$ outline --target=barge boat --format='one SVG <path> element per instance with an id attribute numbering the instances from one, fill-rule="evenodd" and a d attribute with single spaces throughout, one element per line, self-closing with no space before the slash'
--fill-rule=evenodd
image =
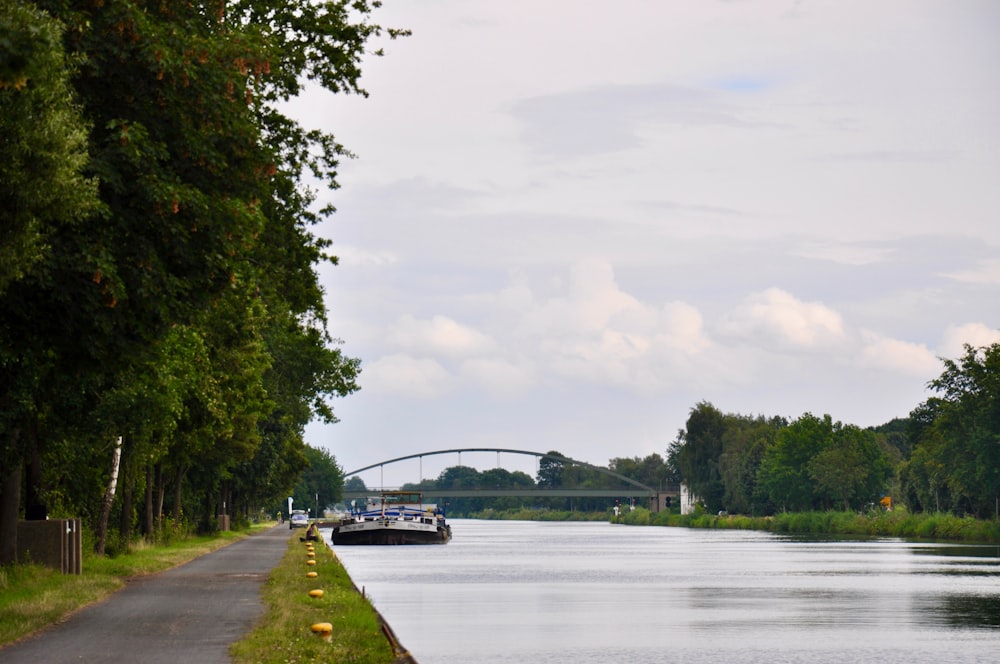
<path id="1" fill-rule="evenodd" d="M 424 504 L 420 492 L 396 491 L 387 491 L 376 501 L 367 501 L 363 509 L 353 512 L 332 528 L 331 540 L 334 545 L 392 545 L 415 544 L 445 544 L 451 539 L 451 527 L 446 522 L 444 513 L 433 504 Z"/>

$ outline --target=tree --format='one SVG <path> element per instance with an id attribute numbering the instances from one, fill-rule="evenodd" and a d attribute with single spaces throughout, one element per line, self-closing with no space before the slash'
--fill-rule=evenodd
<path id="1" fill-rule="evenodd" d="M 536 480 L 539 487 L 548 489 L 561 487 L 563 484 L 563 476 L 566 466 L 565 462 L 561 460 L 569 458 L 557 451 L 551 450 L 543 457 L 539 458 L 539 467 Z"/>
<path id="2" fill-rule="evenodd" d="M 956 360 L 943 359 L 944 371 L 928 385 L 938 396 L 929 399 L 911 413 L 911 437 L 915 445 L 912 457 L 904 467 L 901 475 L 909 495 L 917 499 L 923 507 L 939 509 L 943 503 L 952 510 L 969 512 L 981 516 L 1000 513 L 997 507 L 1000 503 L 1000 343 L 977 348 L 965 344 L 963 355 Z M 942 490 L 947 494 L 942 501 Z"/>
<path id="3" fill-rule="evenodd" d="M 368 489 L 364 481 L 358 476 L 352 476 L 346 480 L 344 487 L 344 491 L 367 491 Z"/>
<path id="4" fill-rule="evenodd" d="M 727 414 L 725 418 L 725 431 L 723 435 L 723 450 L 718 462 L 720 475 L 724 488 L 723 501 L 727 511 L 741 513 L 770 512 L 770 503 L 761 493 L 757 482 L 760 465 L 767 450 L 773 445 L 778 431 L 787 425 L 787 421 L 777 417 L 769 418 Z"/>
<path id="5" fill-rule="evenodd" d="M 96 181 L 82 175 L 87 162 L 87 130 L 70 83 L 71 70 L 62 46 L 63 27 L 50 16 L 24 0 L 9 0 L 0 7 L 0 172 L 0 293 L 46 255 L 48 237 L 55 226 L 76 223 L 96 208 Z"/>
<path id="6" fill-rule="evenodd" d="M 57 21 L 28 2 L 13 0 L 0 4 L 0 308 L 7 291 L 48 258 L 50 237 L 59 227 L 72 227 L 96 209 L 96 182 L 85 177 L 87 128 L 70 85 L 70 68 L 62 44 L 63 28 Z M 24 465 L 27 460 L 32 480 L 40 474 L 37 451 L 32 440 L 40 416 L 32 401 L 52 360 L 39 348 L 17 342 L 15 337 L 23 332 L 0 317 L 0 564 L 12 562 L 16 554 L 16 523 L 18 518 Z"/>
<path id="7" fill-rule="evenodd" d="M 774 505 L 785 510 L 802 511 L 816 508 L 821 506 L 816 493 L 815 481 L 809 474 L 809 464 L 815 456 L 831 446 L 834 436 L 834 423 L 828 414 L 821 419 L 807 412 L 792 423 L 778 431 L 773 445 L 767 449 L 761 461 L 758 477 L 762 492 Z"/>
<path id="8" fill-rule="evenodd" d="M 808 475 L 815 481 L 817 495 L 834 496 L 842 505 L 844 510 L 859 509 L 870 503 L 876 503 L 884 493 L 885 485 L 891 471 L 887 455 L 880 446 L 874 432 L 850 425 L 835 427 L 834 438 L 830 445 L 816 454 L 807 464 Z"/>
<path id="9" fill-rule="evenodd" d="M 295 488 L 293 494 L 294 503 L 299 510 L 308 508 L 314 511 L 318 509 L 315 516 L 320 516 L 323 509 L 341 500 L 343 496 L 344 482 L 342 470 L 333 456 L 327 450 L 306 446 L 304 452 L 309 464 Z"/>
<path id="10" fill-rule="evenodd" d="M 725 430 L 725 419 L 722 413 L 710 403 L 702 401 L 698 403 L 690 412 L 684 429 L 681 434 L 682 443 L 675 453 L 675 461 L 682 481 L 686 483 L 690 491 L 704 501 L 707 508 L 711 511 L 723 509 L 724 487 L 720 473 L 719 460 L 723 451 L 723 437 Z"/>
<path id="11" fill-rule="evenodd" d="M 609 469 L 653 488 L 661 489 L 677 483 L 675 478 L 663 457 L 655 452 L 642 458 L 638 457 L 626 458 L 614 458 L 609 461 Z"/>

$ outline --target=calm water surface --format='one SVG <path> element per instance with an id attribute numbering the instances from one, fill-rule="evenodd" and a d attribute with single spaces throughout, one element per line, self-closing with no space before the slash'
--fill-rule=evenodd
<path id="1" fill-rule="evenodd" d="M 526 663 L 767 662 L 873 662 L 893 664 L 924 662 L 1000 662 L 1000 551 L 999 547 L 919 543 L 885 539 L 865 541 L 809 541 L 751 531 L 716 531 L 610 525 L 606 523 L 552 523 L 451 520 L 455 538 L 445 546 L 390 547 L 342 546 L 334 549 L 358 587 L 362 587 L 419 663 Z"/>

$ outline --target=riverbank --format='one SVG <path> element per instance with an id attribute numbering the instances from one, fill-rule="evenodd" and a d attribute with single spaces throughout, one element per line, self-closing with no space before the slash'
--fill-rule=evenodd
<path id="1" fill-rule="evenodd" d="M 267 610 L 253 630 L 230 649 L 235 664 L 284 664 L 288 662 L 350 661 L 359 664 L 385 664 L 414 662 L 399 644 L 391 630 L 368 600 L 356 587 L 332 550 L 321 540 L 312 543 L 312 551 L 299 538 L 300 532 L 296 531 L 290 539 L 287 553 L 269 575 L 261 594 Z M 326 622 L 332 629 L 327 640 L 312 632 L 312 626 Z"/>
<path id="2" fill-rule="evenodd" d="M 760 530 L 778 533 L 821 535 L 839 535 L 914 538 L 975 543 L 1000 543 L 1000 520 L 978 520 L 971 517 L 959 517 L 948 514 L 911 513 L 902 508 L 891 511 L 862 514 L 851 512 L 816 512 L 784 513 L 771 516 L 720 515 L 698 514 L 683 515 L 666 512 L 653 513 L 641 507 L 611 518 L 612 523 L 631 525 L 644 525 L 700 528 Z"/>
<path id="3" fill-rule="evenodd" d="M 566 522 L 608 521 L 610 511 L 594 512 L 589 512 L 562 510 L 536 509 L 517 508 L 519 509 L 498 510 L 488 509 L 478 512 L 474 512 L 457 518 L 463 518 L 485 520 L 545 521 Z"/>

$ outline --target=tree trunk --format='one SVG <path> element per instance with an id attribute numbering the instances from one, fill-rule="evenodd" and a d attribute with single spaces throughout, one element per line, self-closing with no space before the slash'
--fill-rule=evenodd
<path id="1" fill-rule="evenodd" d="M 106 544 L 108 523 L 116 489 L 118 476 L 122 444 L 122 438 L 119 437 L 113 453 L 111 471 L 109 482 L 104 497 L 96 535 L 95 552 L 100 555 L 104 555 Z"/>
<path id="2" fill-rule="evenodd" d="M 155 527 L 154 518 L 153 500 L 154 496 L 153 479 L 154 481 L 153 467 L 147 464 L 145 468 L 144 514 L 142 529 L 143 536 L 148 540 L 152 539 Z"/>
<path id="3" fill-rule="evenodd" d="M 133 516 L 136 478 L 132 463 L 126 459 L 126 462 L 121 464 L 121 472 L 120 470 L 122 488 L 121 495 L 121 506 L 119 522 L 119 534 L 123 542 L 128 542 L 132 536 Z M 126 457 L 131 456 L 126 453 Z"/>
<path id="4" fill-rule="evenodd" d="M 155 512 L 156 528 L 162 527 L 163 523 L 163 514 L 165 494 L 165 488 L 163 480 L 163 467 L 162 462 L 158 462 L 155 468 L 155 482 L 157 494 Z"/>
<path id="5" fill-rule="evenodd" d="M 174 492 L 174 503 L 172 513 L 172 517 L 175 523 L 176 524 L 180 522 L 182 511 L 182 481 L 184 476 L 185 470 L 182 466 L 178 466 L 176 470 Z"/>
<path id="6" fill-rule="evenodd" d="M 25 470 L 25 520 L 45 520 L 47 516 L 47 508 L 41 497 L 42 471 L 41 454 L 36 443 L 27 458 Z M 37 444 L 37 434 L 35 438 Z"/>
<path id="7" fill-rule="evenodd" d="M 21 489 L 22 463 L 19 461 L 8 469 L 0 467 L 0 497 L 0 564 L 5 565 L 15 563 L 17 558 L 17 525 L 20 505 Z"/>

